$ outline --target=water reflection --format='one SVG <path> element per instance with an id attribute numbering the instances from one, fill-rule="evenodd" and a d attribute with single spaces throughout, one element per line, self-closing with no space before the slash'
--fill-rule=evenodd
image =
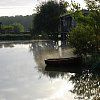
<path id="1" fill-rule="evenodd" d="M 84 70 L 82 74 L 75 74 L 75 76 L 71 76 L 70 80 L 73 82 L 74 86 L 74 88 L 71 92 L 77 95 L 76 97 L 77 99 L 90 100 L 100 100 L 100 74 L 92 73 L 88 70 L 85 71 Z"/>
<path id="2" fill-rule="evenodd" d="M 3 44 L 0 43 L 0 48 L 6 48 L 8 47 L 11 48 L 15 46 L 11 43 L 7 43 Z"/>
<path id="3" fill-rule="evenodd" d="M 63 47 L 62 48 L 59 42 L 55 41 L 40 41 L 38 42 L 33 42 L 30 47 L 30 51 L 34 53 L 33 54 L 34 58 L 37 63 L 39 71 L 40 70 L 45 70 L 42 68 L 45 68 L 45 65 L 44 60 L 50 58 L 56 58 L 69 57 L 73 56 L 73 52 L 71 51 L 74 51 L 67 46 Z"/>
<path id="4" fill-rule="evenodd" d="M 16 46 L 14 45 L 18 45 L 20 44 L 23 45 L 21 44 L 25 45 L 27 44 L 27 45 L 33 42 L 31 41 L 2 41 L 4 42 L 0 42 L 0 48 L 12 48 Z"/>
<path id="5" fill-rule="evenodd" d="M 61 57 L 61 53 L 60 55 L 61 52 L 63 57 L 63 53 L 64 51 L 65 53 L 67 49 L 68 50 L 68 53 L 71 52 L 68 47 L 62 48 L 63 47 L 58 46 L 57 42 L 45 41 L 35 41 L 33 42 L 28 44 L 10 43 L 15 46 L 12 48 L 10 47 L 9 42 L 8 47 L 4 47 L 5 44 L 7 45 L 7 43 L 4 43 L 2 49 L 0 49 L 0 58 L 3 58 L 1 59 L 0 60 L 0 100 L 66 100 L 66 98 L 69 98 L 69 100 L 74 100 L 73 97 L 69 91 L 72 87 L 71 83 L 69 82 L 68 81 L 69 76 L 68 78 L 65 73 L 58 73 L 54 72 L 50 74 L 49 72 L 45 72 L 44 69 L 45 68 L 44 59 L 51 57 Z M 67 56 L 71 56 L 70 54 L 64 54 Z M 61 48 L 60 53 L 59 52 L 59 48 Z M 64 48 L 68 48 L 66 49 Z M 58 88 L 59 86 L 59 90 Z M 62 51 L 63 49 L 63 52 Z M 49 77 L 50 76 L 52 77 Z"/>
<path id="6" fill-rule="evenodd" d="M 72 50 L 67 47 L 63 47 L 63 48 L 56 42 L 52 42 L 48 41 L 50 42 L 40 42 L 32 43 L 31 47 L 30 45 L 31 50 L 33 53 L 36 61 L 38 65 L 38 71 L 50 78 L 57 78 L 61 77 L 64 78 L 65 76 L 69 76 L 68 73 L 57 71 L 59 72 L 51 71 L 44 71 L 43 65 L 44 66 L 45 66 L 44 61 L 44 59 L 50 58 L 54 58 L 67 57 L 73 56 Z M 84 71 L 81 73 L 75 73 L 73 76 L 72 74 L 69 80 L 74 84 L 74 86 L 73 90 L 70 91 L 75 94 L 76 94 L 76 95 L 75 99 L 92 100 L 99 100 L 100 98 L 100 76 L 99 76 L 96 74 L 91 73 L 88 71 Z"/>
<path id="7" fill-rule="evenodd" d="M 88 100 L 100 100 L 100 75 L 95 73 L 93 73 L 87 70 L 88 71 L 84 71 L 81 73 L 70 73 L 58 71 L 45 71 L 45 66 L 44 59 L 51 58 L 69 57 L 73 56 L 72 50 L 73 52 L 73 50 L 66 46 L 64 47 L 60 47 L 62 46 L 58 43 L 60 42 L 52 41 L 34 41 L 34 42 L 24 44 L 24 47 L 18 43 L 18 45 L 16 45 L 17 43 L 0 44 L 0 47 L 4 48 L 2 51 L 0 48 L 0 57 L 3 59 L 0 59 L 0 100 L 76 100 L 74 99 L 81 100 L 79 99 Z M 8 46 L 9 48 L 9 49 L 7 48 Z M 71 92 L 68 91 L 70 90 Z"/>

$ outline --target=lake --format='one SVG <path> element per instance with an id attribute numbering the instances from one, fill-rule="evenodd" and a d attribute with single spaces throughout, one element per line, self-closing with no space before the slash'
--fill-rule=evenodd
<path id="1" fill-rule="evenodd" d="M 99 100 L 100 94 L 100 76 L 89 73 L 89 71 L 82 72 L 82 74 L 78 73 L 63 72 L 57 71 L 45 71 L 45 66 L 44 60 L 49 58 L 53 58 L 72 57 L 73 55 L 73 50 L 67 46 L 61 46 L 61 42 L 59 40 L 58 42 L 52 41 L 35 41 L 31 42 L 0 42 L 0 100 L 81 100 L 79 99 L 86 100 Z"/>

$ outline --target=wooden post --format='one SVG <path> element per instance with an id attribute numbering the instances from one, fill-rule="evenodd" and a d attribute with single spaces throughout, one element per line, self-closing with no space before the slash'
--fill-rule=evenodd
<path id="1" fill-rule="evenodd" d="M 73 19 L 71 14 L 67 14 L 60 17 L 60 30 L 61 36 L 61 40 L 63 44 L 67 44 L 67 38 L 68 34 L 71 30 L 72 28 L 76 26 L 75 20 Z"/>
<path id="2" fill-rule="evenodd" d="M 0 22 L 0 33 L 2 33 L 2 22 Z"/>

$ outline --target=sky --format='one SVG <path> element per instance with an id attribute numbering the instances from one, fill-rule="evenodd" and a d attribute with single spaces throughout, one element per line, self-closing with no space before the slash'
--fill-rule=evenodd
<path id="1" fill-rule="evenodd" d="M 0 16 L 10 16 L 21 15 L 25 16 L 26 15 L 30 15 L 34 13 L 35 11 L 35 7 L 40 3 L 38 2 L 45 1 L 49 1 L 47 0 L 1 0 L 0 3 Z M 76 2 L 82 4 L 80 5 L 84 6 L 84 1 L 82 0 L 75 0 Z M 64 0 L 69 2 L 72 0 Z"/>

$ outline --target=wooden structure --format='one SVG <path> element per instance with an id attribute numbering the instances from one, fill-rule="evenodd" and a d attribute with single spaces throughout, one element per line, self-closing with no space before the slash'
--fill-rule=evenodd
<path id="1" fill-rule="evenodd" d="M 53 59 L 49 59 L 45 60 L 45 64 L 46 64 L 45 70 L 50 71 L 64 71 L 77 72 L 78 70 L 78 72 L 83 69 L 82 68 L 81 66 L 82 64 L 82 58 L 80 57 L 72 57 L 70 58 L 63 58 Z"/>
<path id="2" fill-rule="evenodd" d="M 68 34 L 69 31 L 70 33 L 70 30 L 76 26 L 76 22 L 72 15 L 73 14 L 67 14 L 60 16 L 60 29 L 61 39 L 62 41 L 66 41 Z M 89 10 L 83 9 L 82 11 L 84 16 L 87 16 L 89 14 Z"/>
<path id="3" fill-rule="evenodd" d="M 76 26 L 76 23 L 71 14 L 68 14 L 60 16 L 60 27 L 61 39 L 63 42 L 66 41 L 68 34 L 68 33 L 72 28 Z"/>

